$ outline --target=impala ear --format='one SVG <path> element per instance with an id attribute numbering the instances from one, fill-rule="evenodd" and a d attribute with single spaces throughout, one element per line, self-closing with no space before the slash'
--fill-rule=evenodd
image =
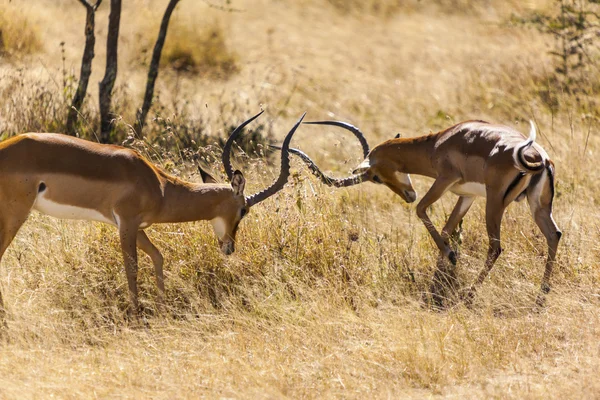
<path id="1" fill-rule="evenodd" d="M 398 132 L 394 138 L 397 139 L 401 137 L 401 134 L 399 133 Z"/>
<path id="2" fill-rule="evenodd" d="M 205 183 L 217 183 L 216 179 L 213 178 L 209 173 L 205 171 L 199 166 L 198 165 L 198 169 L 200 173 L 202 180 Z"/>
<path id="3" fill-rule="evenodd" d="M 245 195 L 243 194 L 245 186 L 245 179 L 241 171 L 237 170 L 236 170 L 233 175 L 232 179 L 231 180 L 231 185 L 233 189 L 235 197 L 236 196 L 241 196 Z"/>

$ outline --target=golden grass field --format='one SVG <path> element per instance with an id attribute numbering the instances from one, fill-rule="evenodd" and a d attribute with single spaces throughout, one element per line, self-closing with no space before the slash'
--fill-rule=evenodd
<path id="1" fill-rule="evenodd" d="M 200 66 L 191 72 L 164 66 L 157 82 L 158 102 L 150 116 L 160 113 L 146 141 L 135 141 L 138 148 L 178 176 L 199 181 L 193 165 L 180 147 L 183 129 L 197 128 L 213 142 L 263 106 L 262 131 L 278 143 L 304 110 L 308 120 L 340 118 L 361 127 L 372 146 L 399 133 L 409 137 L 436 131 L 468 118 L 504 123 L 526 133 L 529 118 L 538 124 L 538 139 L 556 164 L 557 177 L 554 216 L 563 233 L 546 308 L 535 308 L 546 252 L 546 242 L 531 217 L 526 202 L 510 205 L 503 221 L 503 253 L 477 295 L 472 310 L 461 304 L 443 311 L 433 311 L 422 302 L 436 264 L 437 250 L 414 209 L 388 190 L 369 183 L 345 189 L 323 187 L 298 160 L 293 161 L 293 175 L 283 192 L 253 208 L 240 227 L 236 254 L 222 256 L 208 222 L 150 227 L 147 232 L 166 257 L 167 314 L 155 313 L 153 268 L 147 256 L 140 256 L 140 298 L 146 324 L 138 328 L 127 315 L 127 287 L 116 229 L 99 223 L 57 220 L 33 212 L 2 259 L 0 285 L 9 317 L 0 348 L 0 398 L 270 398 L 532 398 L 590 399 L 600 397 L 600 211 L 600 172 L 595 159 L 600 149 L 598 101 L 592 90 L 568 93 L 553 84 L 552 38 L 527 25 L 511 23 L 511 18 L 551 9 L 553 1 L 448 0 L 424 1 L 252 0 L 230 2 L 235 11 L 224 12 L 202 1 L 182 0 L 173 17 L 172 49 L 165 49 L 166 58 L 178 51 L 194 53 Z M 66 116 L 65 89 L 78 73 L 83 44 L 84 9 L 76 0 L 0 0 L 0 29 L 13 50 L 0 54 L 0 135 L 60 129 Z M 134 0 L 123 2 L 119 70 L 115 93 L 119 132 L 126 136 L 144 91 L 147 56 L 167 0 Z M 292 141 L 334 175 L 345 176 L 361 160 L 358 143 L 341 130 L 302 126 Z M 458 271 L 460 286 L 469 286 L 484 263 L 487 246 L 483 199 L 479 199 L 464 220 Z M 97 115 L 97 82 L 103 77 L 108 0 L 98 9 L 96 55 L 82 130 L 93 139 Z M 235 160 L 248 179 L 247 194 L 260 189 L 278 172 L 278 162 L 237 152 Z M 431 208 L 432 221 L 441 228 L 456 199 L 449 193 Z M 416 189 L 422 196 L 432 180 L 413 176 Z M 220 151 L 213 145 L 198 151 L 209 160 Z M 600 75 L 597 71 L 578 84 L 592 88 Z M 203 164 L 223 178 L 220 162 Z M 208 38 L 218 38 L 216 47 L 202 47 Z"/>

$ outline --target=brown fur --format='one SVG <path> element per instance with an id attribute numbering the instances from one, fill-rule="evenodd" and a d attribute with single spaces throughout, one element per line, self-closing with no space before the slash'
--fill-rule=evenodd
<path id="1" fill-rule="evenodd" d="M 160 303 L 164 292 L 164 281 L 162 269 L 163 257 L 141 229 L 154 223 L 181 222 L 221 218 L 225 227 L 223 236 L 218 239 L 224 251 L 229 254 L 234 250 L 234 242 L 238 225 L 247 209 L 243 190 L 245 181 L 241 173 L 237 172 L 231 185 L 212 183 L 200 184 L 183 181 L 166 173 L 153 165 L 136 152 L 119 146 L 99 144 L 64 135 L 30 133 L 15 137 L 0 143 L 0 250 L 0 258 L 29 214 L 38 196 L 43 194 L 45 200 L 99 212 L 104 218 L 118 226 L 134 312 L 137 314 L 137 245 L 152 258 L 155 268 Z"/>
<path id="2" fill-rule="evenodd" d="M 561 234 L 552 217 L 552 205 L 554 173 L 553 165 L 542 148 L 535 143 L 523 153 L 523 158 L 532 165 L 536 163 L 549 166 L 545 169 L 521 171 L 522 163 L 517 164 L 513 157 L 514 148 L 524 143 L 525 137 L 519 132 L 506 126 L 489 124 L 481 121 L 466 121 L 437 133 L 414 138 L 397 138 L 385 141 L 372 150 L 363 164 L 355 172 L 365 173 L 367 180 L 384 184 L 411 203 L 417 197 L 411 184 L 397 180 L 397 173 L 424 175 L 435 179 L 433 185 L 417 205 L 417 212 L 440 250 L 441 254 L 455 264 L 456 256 L 449 246 L 449 237 L 469 209 L 474 199 L 473 194 L 464 193 L 462 185 L 475 183 L 485 186 L 486 204 L 486 223 L 489 241 L 488 255 L 484 268 L 467 294 L 467 303 L 471 301 L 477 286 L 483 282 L 501 252 L 500 239 L 500 225 L 505 208 L 521 194 L 526 192 L 536 222 L 548 240 L 548 257 L 542 285 L 542 294 L 548 291 L 551 272 Z M 459 199 L 449 219 L 440 234 L 427 215 L 427 208 L 449 190 L 459 194 Z M 537 301 L 543 302 L 542 295 Z"/>

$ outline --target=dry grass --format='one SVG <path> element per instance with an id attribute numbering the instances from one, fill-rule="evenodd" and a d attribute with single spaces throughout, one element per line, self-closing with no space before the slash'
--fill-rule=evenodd
<path id="1" fill-rule="evenodd" d="M 214 21 L 207 26 L 198 26 L 188 18 L 183 18 L 179 15 L 175 15 L 169 29 L 166 42 L 162 53 L 161 64 L 163 68 L 169 68 L 177 72 L 185 72 L 195 74 L 205 78 L 214 79 L 226 79 L 238 71 L 239 56 L 228 48 L 226 35 L 223 27 L 218 21 Z M 155 30 L 144 27 L 138 35 L 141 41 L 140 52 L 143 57 L 143 65 L 148 66 L 158 30 L 158 25 Z"/>
<path id="2" fill-rule="evenodd" d="M 155 315 L 152 265 L 142 256 L 139 282 L 147 327 L 134 329 L 126 316 L 128 294 L 115 230 L 96 223 L 60 221 L 33 213 L 3 258 L 0 280 L 9 318 L 0 361 L 0 398 L 196 398 L 200 397 L 265 398 L 590 398 L 599 397 L 600 261 L 598 210 L 600 170 L 589 167 L 600 149 L 598 111 L 593 100 L 561 93 L 545 79 L 553 69 L 546 52 L 551 41 L 530 29 L 505 23 L 510 11 L 492 1 L 476 13 L 449 13 L 446 3 L 398 10 L 391 16 L 345 14 L 316 0 L 297 2 L 251 1 L 243 12 L 221 13 L 204 5 L 182 2 L 177 10 L 195 20 L 199 28 L 211 25 L 217 12 L 229 48 L 239 56 L 239 71 L 225 81 L 163 71 L 158 82 L 157 117 L 149 143 L 134 144 L 181 177 L 198 180 L 190 161 L 196 152 L 209 161 L 219 157 L 218 145 L 198 149 L 195 141 L 213 142 L 262 105 L 268 109 L 259 130 L 280 140 L 300 113 L 308 109 L 310 119 L 340 118 L 361 126 L 373 144 L 400 131 L 408 136 L 425 133 L 467 118 L 482 118 L 519 127 L 533 117 L 540 127 L 540 141 L 555 162 L 558 175 L 554 217 L 564 233 L 547 308 L 534 309 L 546 251 L 544 240 L 523 203 L 510 206 L 503 223 L 503 254 L 477 296 L 473 311 L 460 305 L 442 313 L 422 307 L 421 296 L 428 287 L 437 256 L 435 246 L 410 206 L 389 191 L 371 184 L 338 191 L 322 186 L 296 161 L 292 180 L 283 192 L 252 209 L 242 224 L 236 253 L 228 258 L 219 253 L 209 223 L 154 226 L 147 231 L 166 257 L 167 315 Z M 60 51 L 43 55 L 44 68 L 35 60 L 2 67 L 0 121 L 2 132 L 50 129 L 61 118 L 33 102 L 38 87 L 48 91 L 47 109 L 60 111 L 64 91 Z M 139 57 L 135 35 L 149 22 L 139 8 L 163 9 L 163 2 L 139 0 L 125 5 L 118 100 L 125 128 L 140 100 L 146 71 L 131 61 Z M 358 160 L 358 144 L 343 132 L 306 126 L 299 131 L 293 141 L 335 174 L 346 174 Z M 80 25 L 63 23 L 64 7 L 71 7 L 73 20 L 83 21 L 83 9 L 70 1 L 39 1 L 48 18 L 39 24 L 47 49 L 64 40 L 67 72 L 76 67 L 81 48 Z M 458 276 L 462 286 L 470 284 L 482 266 L 486 244 L 483 201 L 477 201 L 465 220 Z M 246 172 L 249 194 L 265 186 L 278 166 L 269 160 L 236 154 L 237 166 Z M 440 227 L 456 200 L 449 194 L 431 209 L 433 222 Z M 93 81 L 101 75 L 105 29 L 100 27 Z M 421 195 L 431 182 L 415 176 L 415 186 Z M 517 10 L 523 13 L 546 2 L 523 2 Z M 88 114 L 94 119 L 96 89 L 92 87 Z M 106 22 L 107 7 L 101 6 L 98 25 Z M 215 161 L 210 168 L 219 176 L 222 167 Z M 598 77 L 590 76 L 590 88 Z"/>
<path id="3" fill-rule="evenodd" d="M 34 23 L 32 23 L 31 18 L 27 13 L 27 7 L 21 8 L 15 5 L 10 5 L 0 4 L 0 58 L 16 58 L 34 54 L 42 49 L 42 39 Z"/>

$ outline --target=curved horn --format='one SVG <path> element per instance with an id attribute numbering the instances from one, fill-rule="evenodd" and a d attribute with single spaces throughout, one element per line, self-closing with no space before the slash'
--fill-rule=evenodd
<path id="1" fill-rule="evenodd" d="M 353 133 L 358 140 L 359 140 L 363 150 L 363 157 L 366 158 L 370 150 L 368 143 L 362 132 L 356 127 L 350 124 L 344 122 L 338 121 L 312 121 L 310 122 L 304 122 L 304 124 L 327 125 L 335 126 L 343 128 Z"/>
<path id="2" fill-rule="evenodd" d="M 231 181 L 234 173 L 231 163 L 230 159 L 231 153 L 231 148 L 234 141 L 240 134 L 243 128 L 259 116 L 265 111 L 263 109 L 261 112 L 247 120 L 240 125 L 232 132 L 225 145 L 223 149 L 222 158 L 223 165 L 229 180 Z"/>
<path id="3" fill-rule="evenodd" d="M 347 178 L 335 178 L 325 175 L 308 155 L 298 149 L 293 148 L 289 148 L 289 152 L 301 158 L 315 176 L 321 180 L 325 185 L 336 187 L 346 187 L 358 184 L 366 180 L 366 173 L 351 176 Z M 283 149 L 279 146 L 269 145 L 270 148 L 281 150 Z"/>
<path id="4" fill-rule="evenodd" d="M 289 147 L 290 142 L 295 132 L 301 123 L 307 112 L 305 112 L 286 136 L 281 149 L 281 167 L 279 176 L 273 184 L 264 190 L 250 196 L 246 197 L 246 203 L 248 207 L 250 207 L 266 199 L 281 190 L 287 182 L 287 180 L 290 174 Z"/>

